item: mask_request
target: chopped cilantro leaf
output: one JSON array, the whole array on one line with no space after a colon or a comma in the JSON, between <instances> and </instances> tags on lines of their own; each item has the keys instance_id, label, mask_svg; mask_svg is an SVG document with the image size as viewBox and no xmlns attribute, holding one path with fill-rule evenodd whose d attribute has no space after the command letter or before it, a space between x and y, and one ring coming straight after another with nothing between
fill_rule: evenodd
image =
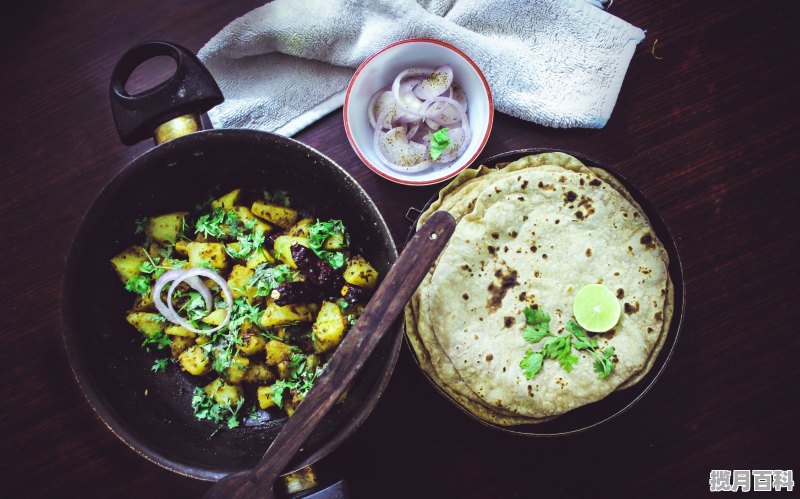
<instances>
[{"instance_id":1,"label":"chopped cilantro leaf","mask_svg":"<svg viewBox=\"0 0 800 499\"><path fill-rule=\"evenodd\" d=\"M430 143L430 153L431 159L435 160L439 159L441 155L453 142L447 134L449 129L445 127L430 135L431 140Z\"/></svg>"},{"instance_id":2,"label":"chopped cilantro leaf","mask_svg":"<svg viewBox=\"0 0 800 499\"><path fill-rule=\"evenodd\" d=\"M212 213L201 216L197 221L195 225L195 234L202 234L206 237L218 238L222 238L225 234L222 226L225 221L226 215L225 211L221 209L214 209Z\"/></svg>"},{"instance_id":3,"label":"chopped cilantro leaf","mask_svg":"<svg viewBox=\"0 0 800 499\"><path fill-rule=\"evenodd\" d=\"M543 353L528 350L519 365L523 369L523 373L527 379L531 379L535 377L541 369L544 359Z\"/></svg>"},{"instance_id":4,"label":"chopped cilantro leaf","mask_svg":"<svg viewBox=\"0 0 800 499\"><path fill-rule=\"evenodd\" d=\"M146 296L150 290L151 279L145 275L138 275L131 278L126 282L125 287L126 290L136 293L142 296Z\"/></svg>"},{"instance_id":5,"label":"chopped cilantro leaf","mask_svg":"<svg viewBox=\"0 0 800 499\"><path fill-rule=\"evenodd\" d=\"M168 360L167 358L163 358L155 361L151 369L154 372L163 372L166 368L166 367Z\"/></svg>"},{"instance_id":6,"label":"chopped cilantro leaf","mask_svg":"<svg viewBox=\"0 0 800 499\"><path fill-rule=\"evenodd\" d=\"M253 287L256 287L256 296L269 296L271 291L281 284L294 278L294 274L289 266L285 264L273 266L267 263L259 265L255 270L253 276L249 279L248 284Z\"/></svg>"},{"instance_id":7,"label":"chopped cilantro leaf","mask_svg":"<svg viewBox=\"0 0 800 499\"><path fill-rule=\"evenodd\" d=\"M171 344L170 338L162 331L160 331L152 335L145 337L141 345L143 347L149 350L149 346L153 346L157 349L161 349L169 347Z\"/></svg>"},{"instance_id":8,"label":"chopped cilantro leaf","mask_svg":"<svg viewBox=\"0 0 800 499\"><path fill-rule=\"evenodd\" d=\"M331 220L324 222L317 220L317 222L309 226L308 244L314 253L320 258L336 269L343 267L345 263L345 259L342 252L325 250L324 245L327 240L335 234L340 234L342 238L344 247L349 245L349 236L341 220Z\"/></svg>"},{"instance_id":9,"label":"chopped cilantro leaf","mask_svg":"<svg viewBox=\"0 0 800 499\"><path fill-rule=\"evenodd\" d=\"M238 401L235 408L228 404L220 404L216 402L200 387L196 387L193 393L192 402L192 406L195 417L199 420L209 420L219 424L225 423L230 429L239 426L238 413L244 402L243 398Z\"/></svg>"}]
</instances>

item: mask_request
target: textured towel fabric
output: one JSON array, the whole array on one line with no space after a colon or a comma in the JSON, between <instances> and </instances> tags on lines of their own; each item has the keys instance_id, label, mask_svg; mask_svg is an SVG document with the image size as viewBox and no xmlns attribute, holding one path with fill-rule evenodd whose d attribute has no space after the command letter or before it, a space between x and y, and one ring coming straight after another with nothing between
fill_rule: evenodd
<instances>
[{"instance_id":1,"label":"textured towel fabric","mask_svg":"<svg viewBox=\"0 0 800 499\"><path fill-rule=\"evenodd\" d=\"M231 22L198 52L225 94L226 101L208 114L217 128L252 128L291 135L344 104L344 91L355 68L372 53L398 40L419 37L440 39L461 49L477 63L489 81L497 110L545 126L602 128L610 116L636 45L645 37L643 31L603 11L598 0L276 0Z\"/></svg>"}]
</instances>

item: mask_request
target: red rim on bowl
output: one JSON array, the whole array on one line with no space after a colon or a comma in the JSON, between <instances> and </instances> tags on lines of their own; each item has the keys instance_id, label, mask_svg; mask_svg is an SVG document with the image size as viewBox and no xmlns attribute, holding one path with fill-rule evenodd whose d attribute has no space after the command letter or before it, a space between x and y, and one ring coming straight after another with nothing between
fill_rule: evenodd
<instances>
[{"instance_id":1,"label":"red rim on bowl","mask_svg":"<svg viewBox=\"0 0 800 499\"><path fill-rule=\"evenodd\" d=\"M370 56L358 67L350 81L346 91L343 116L345 132L352 147L363 163L375 173L382 177L399 184L408 185L432 185L453 178L473 163L481 153L487 142L492 130L494 111L492 94L488 82L480 69L471 58L459 49L443 41L427 38L413 38L395 42L381 49ZM469 160L461 167L441 177L425 181L418 181L406 180L389 175L369 161L358 146L351 132L348 116L349 101L352 88L355 81L361 72L375 57L392 48L403 44L416 42L430 43L442 46L456 53L471 65L480 78L484 86L488 101L488 123L486 131L477 150Z\"/></svg>"}]
</instances>

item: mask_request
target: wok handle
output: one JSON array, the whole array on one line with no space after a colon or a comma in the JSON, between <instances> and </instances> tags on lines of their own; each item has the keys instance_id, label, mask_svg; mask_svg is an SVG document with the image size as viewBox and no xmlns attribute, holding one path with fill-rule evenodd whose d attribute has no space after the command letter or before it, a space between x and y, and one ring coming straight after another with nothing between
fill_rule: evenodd
<instances>
[{"instance_id":1,"label":"wok handle","mask_svg":"<svg viewBox=\"0 0 800 499\"><path fill-rule=\"evenodd\" d=\"M192 52L177 44L161 41L150 41L133 46L121 56L112 73L110 85L111 110L121 141L126 145L132 145L154 135L158 143L201 129L198 116L224 101L223 95L211 74ZM133 95L127 93L124 86L133 72L141 63L159 56L172 57L177 66L174 74L165 81L146 91ZM169 127L162 126L171 123Z\"/></svg>"}]
</instances>

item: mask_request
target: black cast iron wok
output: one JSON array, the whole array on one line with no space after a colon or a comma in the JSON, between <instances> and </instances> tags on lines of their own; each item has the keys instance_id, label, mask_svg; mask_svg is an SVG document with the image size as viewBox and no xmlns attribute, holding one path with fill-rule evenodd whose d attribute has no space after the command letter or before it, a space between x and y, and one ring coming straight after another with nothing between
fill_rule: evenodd
<instances>
[{"instance_id":1,"label":"black cast iron wok","mask_svg":"<svg viewBox=\"0 0 800 499\"><path fill-rule=\"evenodd\" d=\"M350 232L352 241L384 276L398 255L383 218L364 190L341 167L317 151L294 140L269 133L245 130L208 130L179 136L200 128L199 114L222 102L222 95L210 74L189 50L165 42L146 42L124 53L113 73L111 84L112 110L122 141L129 145L154 135L161 144L137 158L107 185L86 214L74 238L66 266L62 302L63 335L69 360L80 386L92 407L111 431L136 452L155 463L180 474L210 481L254 466L286 421L283 413L262 411L253 419L246 419L240 428L215 432L216 424L195 420L191 406L192 390L204 380L186 375L172 363L165 374L150 372L155 357L140 348L141 336L123 319L133 296L124 290L109 263L109 258L138 240L133 231L136 218L190 208L212 195L240 187L257 194L266 189L287 189L295 206L308 208L321 217L342 218ZM384 389L394 368L403 332L399 323L375 351L352 386L346 399L331 411L291 463L287 472L301 469L331 452L364 421ZM145 60L165 55L173 58L178 66L174 75L162 84L132 97L123 88L132 71Z\"/></svg>"},{"instance_id":2,"label":"black cast iron wok","mask_svg":"<svg viewBox=\"0 0 800 499\"><path fill-rule=\"evenodd\" d=\"M484 421L465 409L444 391L420 368L426 378L437 391L464 413L478 422L502 432L525 436L562 436L582 432L613 419L629 409L645 395L655 383L665 369L675 349L685 314L685 287L682 264L676 243L666 223L656 208L634 184L613 169L581 154L553 149L532 148L501 153L478 161L471 167L482 165L493 167L515 161L529 155L555 151L570 154L588 166L603 169L615 177L641 206L651 223L653 229L669 255L668 271L674 286L674 311L664 344L648 374L636 384L624 390L616 391L599 401L575 409L544 423L510 426L503 426ZM439 196L436 192L421 210L411 208L406 216L412 223L408 239L414 235L418 218ZM418 366L419 361L413 348L407 339L406 344Z\"/></svg>"}]
</instances>

